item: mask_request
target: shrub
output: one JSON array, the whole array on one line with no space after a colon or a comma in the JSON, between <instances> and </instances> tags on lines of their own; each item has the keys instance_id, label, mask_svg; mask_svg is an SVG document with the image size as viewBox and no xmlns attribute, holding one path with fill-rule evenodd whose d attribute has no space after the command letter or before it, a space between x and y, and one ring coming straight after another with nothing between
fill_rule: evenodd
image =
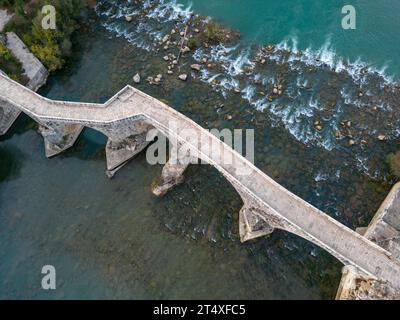
<instances>
[{"instance_id":1,"label":"shrub","mask_svg":"<svg viewBox=\"0 0 400 320\"><path fill-rule=\"evenodd\" d=\"M15 1L13 0L0 0L0 7L10 7L14 6Z\"/></svg>"},{"instance_id":2,"label":"shrub","mask_svg":"<svg viewBox=\"0 0 400 320\"><path fill-rule=\"evenodd\" d=\"M61 68L65 62L65 58L69 56L72 48L71 39L72 34L79 26L78 22L81 12L91 1L85 0L40 0L30 1L26 3L22 0L0 0L5 5L14 5L14 11L16 14L10 23L6 26L5 31L15 31L30 49L42 62L47 68L51 72ZM56 9L56 18L57 30L47 30L42 28L41 24L43 16L41 9L46 4L52 4Z\"/></svg>"},{"instance_id":3,"label":"shrub","mask_svg":"<svg viewBox=\"0 0 400 320\"><path fill-rule=\"evenodd\" d=\"M204 33L207 39L211 41L215 41L220 42L224 40L224 29L219 25L216 22L210 21L206 26L204 30Z\"/></svg>"},{"instance_id":4,"label":"shrub","mask_svg":"<svg viewBox=\"0 0 400 320\"><path fill-rule=\"evenodd\" d=\"M188 47L192 50L194 49L198 46L197 39L193 37L191 38L190 38L188 42Z\"/></svg>"},{"instance_id":5,"label":"shrub","mask_svg":"<svg viewBox=\"0 0 400 320\"><path fill-rule=\"evenodd\" d=\"M0 42L0 58L3 59L5 60L3 61L11 61L13 57L11 53L5 45Z\"/></svg>"},{"instance_id":6,"label":"shrub","mask_svg":"<svg viewBox=\"0 0 400 320\"><path fill-rule=\"evenodd\" d=\"M8 76L14 80L18 81L21 83L25 84L27 83L27 79L24 75L23 69L21 64L8 49L5 45L0 42L0 69L5 72Z\"/></svg>"}]
</instances>

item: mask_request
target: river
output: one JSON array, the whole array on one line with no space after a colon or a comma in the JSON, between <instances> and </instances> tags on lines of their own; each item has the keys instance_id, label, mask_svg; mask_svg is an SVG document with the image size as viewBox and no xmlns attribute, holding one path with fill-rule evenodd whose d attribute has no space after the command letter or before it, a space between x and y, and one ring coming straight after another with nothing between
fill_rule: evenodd
<instances>
[{"instance_id":1,"label":"river","mask_svg":"<svg viewBox=\"0 0 400 320\"><path fill-rule=\"evenodd\" d=\"M291 1L219 1L195 1L189 10L185 1L182 6L170 1L160 1L147 15L130 24L125 21L124 14L136 11L128 1L101 1L91 21L74 39L74 56L66 69L51 77L40 93L50 98L81 101L104 102L126 84L133 84L132 76L139 71L143 77L166 72L161 53L156 53L151 46L170 29L173 20L185 20L191 10L209 16L241 33L241 40L227 47L195 50L193 60L205 54L211 59L224 59L224 68L191 75L192 79L186 83L166 79L161 86L148 85L143 79L138 88L164 101L207 128L255 128L257 166L287 188L351 228L367 225L394 182L385 163L386 155L397 150L397 104L382 89L393 85L400 67L395 58L399 35L389 25L399 23L393 19L397 3L383 0L381 6L365 1L355 1L360 13L358 31L345 31L340 28L340 5L331 1L299 1L294 7ZM105 175L105 136L92 130L85 130L74 147L61 155L49 160L45 158L42 140L33 121L22 115L7 135L0 139L0 298L70 299L122 298L129 299L186 299L199 298L222 299L333 299L341 276L341 263L311 243L279 230L269 237L241 244L238 238L238 215L242 200L214 168L206 166L189 167L185 182L159 200L150 193L150 185L161 173L162 167L148 165L144 154L137 156L110 181ZM261 80L265 86L277 73L285 77L285 95L270 104L258 93L254 80ZM49 292L40 288L42 265L55 265L57 272L57 290ZM259 45L274 43L278 50L264 67L252 64ZM334 138L338 129L352 131L339 140ZM314 128L316 118L323 123L322 133ZM351 128L341 129L340 121L352 121ZM377 134L385 134L387 140L378 142ZM234 86L239 86L242 94L231 93ZM357 98L359 88L366 94L361 100ZM211 85L210 79L220 79L219 85ZM357 143L349 147L349 136ZM363 69L368 69L368 75L360 76ZM369 36L357 37L364 30ZM232 121L226 121L226 115L232 115Z\"/></svg>"}]
</instances>

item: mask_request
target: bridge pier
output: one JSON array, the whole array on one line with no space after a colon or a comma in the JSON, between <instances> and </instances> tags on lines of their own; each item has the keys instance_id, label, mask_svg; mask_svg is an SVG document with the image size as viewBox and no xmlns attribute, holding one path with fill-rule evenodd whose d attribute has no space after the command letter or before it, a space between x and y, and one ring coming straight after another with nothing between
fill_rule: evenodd
<instances>
[{"instance_id":1,"label":"bridge pier","mask_svg":"<svg viewBox=\"0 0 400 320\"><path fill-rule=\"evenodd\" d=\"M258 238L271 235L276 230L274 229L282 228L282 223L279 222L279 218L273 215L272 210L261 205L248 194L233 180L230 177L223 174L235 189L240 196L244 204L239 213L239 229L240 241L243 243Z\"/></svg>"},{"instance_id":2,"label":"bridge pier","mask_svg":"<svg viewBox=\"0 0 400 320\"><path fill-rule=\"evenodd\" d=\"M400 183L397 183L392 189L382 204L368 227L356 229L366 238L375 243L389 252L394 260L400 261ZM352 266L347 265L343 268L342 275L342 280L337 293L336 299L344 300L363 299L400 299L400 289L392 287L390 283L380 281L379 279L373 279L364 275Z\"/></svg>"},{"instance_id":3,"label":"bridge pier","mask_svg":"<svg viewBox=\"0 0 400 320\"><path fill-rule=\"evenodd\" d=\"M127 162L138 154L146 148L151 142L154 138L148 136L148 130L143 133L139 134L130 136L123 139L115 140L109 139L106 146L107 169L106 173L109 178L112 178L118 170L120 170Z\"/></svg>"},{"instance_id":4,"label":"bridge pier","mask_svg":"<svg viewBox=\"0 0 400 320\"><path fill-rule=\"evenodd\" d=\"M193 157L190 155L190 151L182 147L183 146L177 147L173 146L171 151L171 155L169 160L164 167L162 171L161 177L153 184L152 189L153 194L159 197L163 196L170 190L174 187L184 182L184 173L188 167L193 161Z\"/></svg>"},{"instance_id":5,"label":"bridge pier","mask_svg":"<svg viewBox=\"0 0 400 320\"><path fill-rule=\"evenodd\" d=\"M154 127L142 120L137 118L133 119L123 119L117 123L98 125L90 125L90 127L104 134L108 139L105 150L106 154L107 169L106 172L107 177L111 178L125 165L134 157L142 151L155 139L157 132Z\"/></svg>"},{"instance_id":6,"label":"bridge pier","mask_svg":"<svg viewBox=\"0 0 400 320\"><path fill-rule=\"evenodd\" d=\"M76 124L67 124L51 122L46 123L42 122L39 122L39 131L44 138L45 146L45 153L47 158L53 157L72 147L82 131L84 127L80 125Z\"/></svg>"},{"instance_id":7,"label":"bridge pier","mask_svg":"<svg viewBox=\"0 0 400 320\"><path fill-rule=\"evenodd\" d=\"M0 135L5 135L12 125L16 120L20 114L22 112L18 110L18 109L11 105L5 102L3 102L0 106Z\"/></svg>"},{"instance_id":8,"label":"bridge pier","mask_svg":"<svg viewBox=\"0 0 400 320\"><path fill-rule=\"evenodd\" d=\"M253 206L246 204L242 208L239 213L239 229L240 239L242 243L247 241L272 234L274 232L275 228L269 224L255 212L256 208Z\"/></svg>"}]
</instances>

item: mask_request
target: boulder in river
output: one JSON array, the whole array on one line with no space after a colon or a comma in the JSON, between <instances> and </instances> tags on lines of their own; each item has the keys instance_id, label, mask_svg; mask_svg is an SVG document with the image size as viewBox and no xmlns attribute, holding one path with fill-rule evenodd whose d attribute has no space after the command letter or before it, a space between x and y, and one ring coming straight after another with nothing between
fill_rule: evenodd
<instances>
[{"instance_id":1,"label":"boulder in river","mask_svg":"<svg viewBox=\"0 0 400 320\"><path fill-rule=\"evenodd\" d=\"M187 46L186 46L182 48L181 52L183 53L187 53L191 51L189 47Z\"/></svg>"},{"instance_id":2,"label":"boulder in river","mask_svg":"<svg viewBox=\"0 0 400 320\"><path fill-rule=\"evenodd\" d=\"M160 74L159 74L154 78L154 82L156 83L160 83L162 79L162 75Z\"/></svg>"},{"instance_id":3,"label":"boulder in river","mask_svg":"<svg viewBox=\"0 0 400 320\"><path fill-rule=\"evenodd\" d=\"M134 83L139 84L141 82L141 78L139 73L137 73L133 78Z\"/></svg>"},{"instance_id":4,"label":"boulder in river","mask_svg":"<svg viewBox=\"0 0 400 320\"><path fill-rule=\"evenodd\" d=\"M200 71L201 67L199 64L192 64L191 66L191 70L192 69L196 71Z\"/></svg>"}]
</instances>

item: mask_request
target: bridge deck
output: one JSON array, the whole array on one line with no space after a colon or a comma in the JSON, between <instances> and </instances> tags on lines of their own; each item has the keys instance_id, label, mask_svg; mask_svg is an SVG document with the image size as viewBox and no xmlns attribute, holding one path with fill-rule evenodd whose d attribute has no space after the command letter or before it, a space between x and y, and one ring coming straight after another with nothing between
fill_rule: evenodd
<instances>
[{"instance_id":1,"label":"bridge deck","mask_svg":"<svg viewBox=\"0 0 400 320\"><path fill-rule=\"evenodd\" d=\"M104 104L95 104L64 102L53 101L42 97L7 78L0 75L0 99L7 101L34 118L45 121L73 122L88 126L113 123L132 118L143 117L169 137L185 142L198 152L201 158L217 168L242 193L273 211L275 215L287 222L292 228L294 232L312 241L331 253L344 263L352 265L369 275L381 280L389 282L393 287L400 289L400 263L392 257L390 253L352 230L343 225L284 188L257 168L251 163L217 138L191 120L159 101L131 87L127 87L113 98ZM192 145L193 141L181 134L186 129L195 129L201 139L200 146ZM221 162L221 153L231 154L234 159L233 164L225 164ZM208 146L211 142L217 146L220 153L216 152L208 155ZM237 170L238 166L249 168L251 173L247 175L238 174ZM170 124L174 120L178 125L175 129L171 129Z\"/></svg>"}]
</instances>

